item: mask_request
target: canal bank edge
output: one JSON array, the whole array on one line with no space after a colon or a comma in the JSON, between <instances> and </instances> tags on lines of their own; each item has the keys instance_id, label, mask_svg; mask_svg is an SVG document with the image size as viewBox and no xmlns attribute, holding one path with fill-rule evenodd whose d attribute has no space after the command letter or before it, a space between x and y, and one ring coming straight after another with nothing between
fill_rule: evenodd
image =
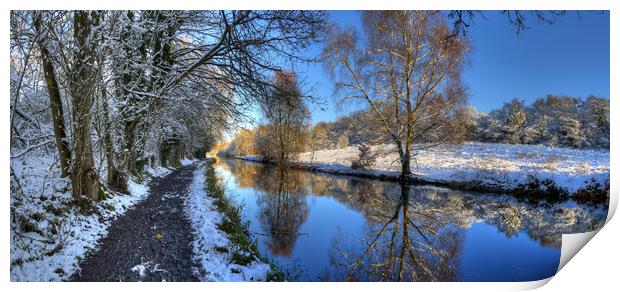
<instances>
[{"instance_id":1,"label":"canal bank edge","mask_svg":"<svg viewBox=\"0 0 620 292\"><path fill-rule=\"evenodd\" d=\"M218 227L222 232L226 233L231 244L238 251L233 254L232 261L240 265L246 265L257 259L269 265L272 270L267 274L266 281L286 281L285 273L275 263L259 253L257 244L255 240L249 232L249 222L241 220L241 210L242 206L237 206L226 197L224 189L219 183L213 166L215 159L211 158L207 158L205 165L204 163L206 180L205 188L206 194L214 200L214 204L216 208L223 216L222 222Z\"/></svg>"},{"instance_id":2,"label":"canal bank edge","mask_svg":"<svg viewBox=\"0 0 620 292\"><path fill-rule=\"evenodd\" d=\"M475 180L464 182L460 182L432 179L424 179L418 176L412 174L406 177L401 177L399 173L387 171L369 170L358 170L344 166L334 167L318 163L289 162L279 163L265 160L259 157L253 156L240 156L238 157L225 157L258 163L277 165L305 171L371 179L403 183L413 185L425 184L467 191L483 192L497 194L508 194L515 197L533 200L543 200L551 202L561 202L571 198L578 203L589 204L603 204L609 207L610 189L610 184L609 180L602 184L596 181L591 181L586 185L571 193L566 189L559 186L549 179L542 180L528 174L527 183L522 183L513 188L496 185L492 185L479 180Z\"/></svg>"}]
</instances>

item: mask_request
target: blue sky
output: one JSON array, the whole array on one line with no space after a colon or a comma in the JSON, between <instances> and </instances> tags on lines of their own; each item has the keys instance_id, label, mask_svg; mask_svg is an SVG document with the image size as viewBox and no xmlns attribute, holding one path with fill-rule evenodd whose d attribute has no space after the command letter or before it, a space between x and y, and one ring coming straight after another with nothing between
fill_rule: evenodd
<instances>
[{"instance_id":1,"label":"blue sky","mask_svg":"<svg viewBox=\"0 0 620 292\"><path fill-rule=\"evenodd\" d=\"M468 35L471 39L473 48L469 57L471 65L464 70L463 79L469 89L469 104L484 112L501 107L503 103L517 97L529 103L548 94L564 94L584 98L591 95L609 98L610 93L610 30L609 13L583 12L579 16L574 12L569 12L552 25L540 24L534 19L528 19L530 29L517 34L514 26L509 25L507 18L498 12L487 11L484 18L477 19L475 25L471 26ZM325 112L310 104L314 123L321 121L333 121L346 114L349 110L336 107L332 96L334 83L324 71L321 64L300 65L295 69L305 73L308 83L315 86L314 94L323 98L326 104ZM330 15L331 20L344 27L352 27L361 28L360 13L355 11L332 11ZM320 44L311 49L312 53L320 52Z\"/></svg>"}]
</instances>

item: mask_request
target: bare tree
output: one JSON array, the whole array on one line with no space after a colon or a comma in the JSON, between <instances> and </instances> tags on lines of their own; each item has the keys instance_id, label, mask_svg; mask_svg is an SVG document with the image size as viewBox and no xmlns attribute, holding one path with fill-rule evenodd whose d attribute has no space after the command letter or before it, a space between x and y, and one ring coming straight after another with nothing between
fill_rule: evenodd
<instances>
[{"instance_id":1,"label":"bare tree","mask_svg":"<svg viewBox=\"0 0 620 292\"><path fill-rule=\"evenodd\" d=\"M352 31L342 32L335 28L323 53L325 65L337 81L336 90L343 100L356 99L363 100L371 109L380 128L388 135L397 148L402 168L401 176L405 178L411 173L410 162L414 144L422 142L430 143L422 147L431 147L457 137L459 120L463 118L466 103L465 90L461 84L460 77L468 44L466 40L460 37L450 37L452 32L447 25L443 14L430 11L368 11L363 14L366 47L358 44L356 32Z\"/></svg>"},{"instance_id":2,"label":"bare tree","mask_svg":"<svg viewBox=\"0 0 620 292\"><path fill-rule=\"evenodd\" d=\"M320 122L314 126L310 131L308 139L309 139L308 148L312 153L311 161L314 161L315 156L315 152L320 149L327 149L328 136L327 123L323 122Z\"/></svg>"},{"instance_id":3,"label":"bare tree","mask_svg":"<svg viewBox=\"0 0 620 292\"><path fill-rule=\"evenodd\" d=\"M548 11L532 10L528 11L522 10L505 10L500 12L502 14L506 17L510 25L511 25L516 29L516 33L520 33L531 28L529 18L535 19L538 23L542 23L552 25L561 17L565 16L567 11L561 10L546 10ZM452 10L447 13L448 20L449 18L452 22L453 36L461 35L463 36L467 34L470 27L475 24L477 19L485 19L484 12L479 10ZM580 11L576 11L576 14L581 17Z\"/></svg>"},{"instance_id":4,"label":"bare tree","mask_svg":"<svg viewBox=\"0 0 620 292\"><path fill-rule=\"evenodd\" d=\"M44 12L38 11L33 13L33 25L37 33L36 41L40 52L40 60L43 70L47 89L49 96L56 143L59 153L59 159L61 167L61 174L64 178L69 175L69 166L71 159L71 154L65 128L65 123L62 102L59 87L53 62L53 58L48 48L46 41L48 32L42 21Z\"/></svg>"},{"instance_id":5,"label":"bare tree","mask_svg":"<svg viewBox=\"0 0 620 292\"><path fill-rule=\"evenodd\" d=\"M265 159L283 162L292 160L293 156L300 152L304 149L304 143L309 125L310 113L304 102L302 95L295 76L292 72L277 71L274 77L274 83L273 90L267 97L261 108L264 115L268 123L266 126L266 133L267 137L256 146Z\"/></svg>"}]
</instances>

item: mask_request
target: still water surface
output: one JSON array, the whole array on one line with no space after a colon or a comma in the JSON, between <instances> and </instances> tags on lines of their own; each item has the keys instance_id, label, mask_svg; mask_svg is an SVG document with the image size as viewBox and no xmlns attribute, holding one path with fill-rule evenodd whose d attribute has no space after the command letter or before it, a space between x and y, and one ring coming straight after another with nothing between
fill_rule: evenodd
<instances>
[{"instance_id":1,"label":"still water surface","mask_svg":"<svg viewBox=\"0 0 620 292\"><path fill-rule=\"evenodd\" d=\"M243 206L243 219L250 222L250 231L257 240L260 252L281 267L288 275L288 280L309 281L525 281L543 279L555 274L560 258L561 234L591 231L605 223L606 208L579 205L569 202L552 204L523 202L509 196L486 195L428 186L402 186L396 183L307 172L237 160L219 159L214 166L229 198Z\"/></svg>"}]
</instances>

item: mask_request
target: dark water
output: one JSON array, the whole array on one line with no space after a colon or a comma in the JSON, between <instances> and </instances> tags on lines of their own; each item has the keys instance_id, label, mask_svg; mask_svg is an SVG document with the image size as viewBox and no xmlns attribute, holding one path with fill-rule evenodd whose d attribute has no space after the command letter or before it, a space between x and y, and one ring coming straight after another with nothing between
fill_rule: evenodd
<instances>
[{"instance_id":1,"label":"dark water","mask_svg":"<svg viewBox=\"0 0 620 292\"><path fill-rule=\"evenodd\" d=\"M580 205L570 202L555 204L523 202L508 196L478 194L427 186L402 186L396 183L312 173L236 160L219 160L215 166L228 197L242 205L244 219L250 221L250 230L258 242L260 252L278 264L288 275L288 280L311 281L525 281L544 279L555 274L560 258L561 234L591 231L605 223L606 209Z\"/></svg>"}]
</instances>

